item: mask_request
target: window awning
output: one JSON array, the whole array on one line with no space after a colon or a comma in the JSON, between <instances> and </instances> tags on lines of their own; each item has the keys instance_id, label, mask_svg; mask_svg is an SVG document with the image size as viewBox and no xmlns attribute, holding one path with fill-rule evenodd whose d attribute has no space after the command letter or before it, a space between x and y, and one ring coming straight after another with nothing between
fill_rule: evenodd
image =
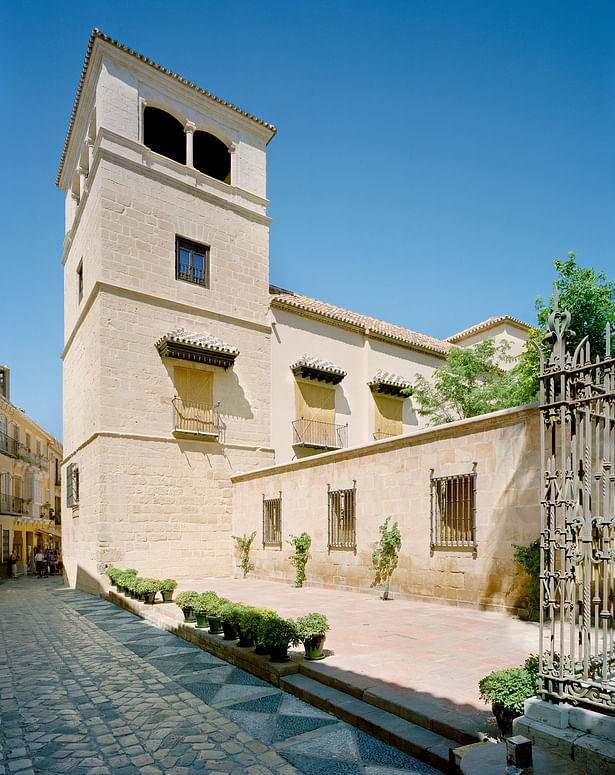
<instances>
[{"instance_id":1,"label":"window awning","mask_svg":"<svg viewBox=\"0 0 615 775\"><path fill-rule=\"evenodd\" d=\"M192 333L183 328L178 328L164 335L155 343L161 357L167 357L174 358L221 367L226 369L233 365L236 358L239 354L239 350L208 333Z\"/></svg>"},{"instance_id":2,"label":"window awning","mask_svg":"<svg viewBox=\"0 0 615 775\"><path fill-rule=\"evenodd\" d=\"M294 363L290 367L294 375L299 377L318 380L335 385L339 383L346 376L347 372L329 361L321 360L305 355L303 355Z\"/></svg>"},{"instance_id":3,"label":"window awning","mask_svg":"<svg viewBox=\"0 0 615 775\"><path fill-rule=\"evenodd\" d=\"M408 390L412 389L411 383L404 378L398 375L381 370L378 370L375 376L367 383L373 393L395 396L402 396L402 391Z\"/></svg>"}]
</instances>

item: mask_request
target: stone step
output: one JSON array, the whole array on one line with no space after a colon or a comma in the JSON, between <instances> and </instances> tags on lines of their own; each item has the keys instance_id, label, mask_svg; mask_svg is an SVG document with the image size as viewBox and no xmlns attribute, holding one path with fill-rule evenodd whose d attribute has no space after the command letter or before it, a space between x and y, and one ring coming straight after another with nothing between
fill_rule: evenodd
<instances>
[{"instance_id":1,"label":"stone step","mask_svg":"<svg viewBox=\"0 0 615 775\"><path fill-rule=\"evenodd\" d=\"M488 736L498 736L497 727L485 721L485 714L469 709L462 710L455 704L445 699L436 698L364 676L360 676L328 664L324 661L314 662L303 660L298 667L301 673L313 679L399 717L454 741L456 745L468 745L479 741Z\"/></svg>"},{"instance_id":2,"label":"stone step","mask_svg":"<svg viewBox=\"0 0 615 775\"><path fill-rule=\"evenodd\" d=\"M314 706L325 711L392 746L402 751L438 768L444 772L450 772L450 750L458 746L457 742L422 726L413 723L321 682L301 673L280 677L279 687Z\"/></svg>"}]
</instances>

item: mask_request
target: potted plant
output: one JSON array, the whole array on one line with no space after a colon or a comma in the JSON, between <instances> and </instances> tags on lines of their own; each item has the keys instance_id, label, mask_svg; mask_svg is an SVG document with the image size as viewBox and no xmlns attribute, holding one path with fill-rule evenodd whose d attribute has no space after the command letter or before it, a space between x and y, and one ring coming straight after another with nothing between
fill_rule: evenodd
<instances>
[{"instance_id":1,"label":"potted plant","mask_svg":"<svg viewBox=\"0 0 615 775\"><path fill-rule=\"evenodd\" d=\"M279 616L275 610L262 607L254 607L243 613L240 618L240 627L242 634L245 638L254 642L255 646L255 653L264 654L268 654L268 647L261 641L259 641L259 632L262 622L266 619Z\"/></svg>"},{"instance_id":2,"label":"potted plant","mask_svg":"<svg viewBox=\"0 0 615 775\"><path fill-rule=\"evenodd\" d=\"M257 621L254 613L256 609L255 607L242 604L238 604L237 608L235 625L239 640L237 645L241 647L250 647L254 645L254 635L255 627L250 627L250 621Z\"/></svg>"},{"instance_id":3,"label":"potted plant","mask_svg":"<svg viewBox=\"0 0 615 775\"><path fill-rule=\"evenodd\" d=\"M257 637L257 642L261 642L268 650L270 655L270 661L277 662L287 662L289 658L287 653L289 645L298 645L300 641L295 622L291 619L284 619L278 616L263 619L259 627Z\"/></svg>"},{"instance_id":4,"label":"potted plant","mask_svg":"<svg viewBox=\"0 0 615 775\"><path fill-rule=\"evenodd\" d=\"M223 606L230 602L228 599L219 597L213 593L211 594L216 596L212 598L208 613L209 629L210 634L219 634L223 632L222 621L220 614Z\"/></svg>"},{"instance_id":5,"label":"potted plant","mask_svg":"<svg viewBox=\"0 0 615 775\"><path fill-rule=\"evenodd\" d=\"M319 613L310 613L305 616L297 618L296 625L299 639L302 641L305 649L305 659L316 660L324 658L323 648L329 626L326 616Z\"/></svg>"},{"instance_id":6,"label":"potted plant","mask_svg":"<svg viewBox=\"0 0 615 775\"><path fill-rule=\"evenodd\" d=\"M161 595L162 593L163 602L172 602L173 598L173 593L177 585L177 581L173 579L165 579L161 581L160 587Z\"/></svg>"},{"instance_id":7,"label":"potted plant","mask_svg":"<svg viewBox=\"0 0 615 775\"><path fill-rule=\"evenodd\" d=\"M538 669L538 657L531 656L526 659L523 667L509 668L490 673L479 682L479 695L486 703L490 703L499 728L504 739L512 734L512 723L514 719L523 714L525 701L536 694L539 688Z\"/></svg>"},{"instance_id":8,"label":"potted plant","mask_svg":"<svg viewBox=\"0 0 615 775\"><path fill-rule=\"evenodd\" d=\"M189 591L185 591L178 594L175 600L176 605L181 609L184 615L184 622L196 622L194 611L198 602L199 594L198 592L191 590Z\"/></svg>"},{"instance_id":9,"label":"potted plant","mask_svg":"<svg viewBox=\"0 0 615 775\"><path fill-rule=\"evenodd\" d=\"M210 609L214 599L218 597L213 591L207 591L206 592L199 594L194 606L194 612L196 619L196 626L199 628L203 628L208 626L208 618Z\"/></svg>"},{"instance_id":10,"label":"potted plant","mask_svg":"<svg viewBox=\"0 0 615 775\"><path fill-rule=\"evenodd\" d=\"M229 602L222 604L219 608L219 617L220 615L225 640L233 640L238 638L237 625L238 627L240 611L243 607L241 603L229 601Z\"/></svg>"},{"instance_id":11,"label":"potted plant","mask_svg":"<svg viewBox=\"0 0 615 775\"><path fill-rule=\"evenodd\" d=\"M109 578L111 585L117 587L118 577L122 574L120 570L114 567L110 567L105 571L105 575Z\"/></svg>"},{"instance_id":12,"label":"potted plant","mask_svg":"<svg viewBox=\"0 0 615 775\"><path fill-rule=\"evenodd\" d=\"M136 588L137 582L139 577L130 573L126 573L124 585L126 590L129 597L133 599L136 597Z\"/></svg>"},{"instance_id":13,"label":"potted plant","mask_svg":"<svg viewBox=\"0 0 615 775\"><path fill-rule=\"evenodd\" d=\"M144 577L146 578L141 578L136 581L136 591L140 599L147 604L153 605L157 591L160 589L160 581L157 579Z\"/></svg>"}]
</instances>

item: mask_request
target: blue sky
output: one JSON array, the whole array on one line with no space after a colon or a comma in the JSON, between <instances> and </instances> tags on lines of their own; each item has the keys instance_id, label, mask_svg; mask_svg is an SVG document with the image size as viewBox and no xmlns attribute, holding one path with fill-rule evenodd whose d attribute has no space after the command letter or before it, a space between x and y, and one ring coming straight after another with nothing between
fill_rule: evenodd
<instances>
[{"instance_id":1,"label":"blue sky","mask_svg":"<svg viewBox=\"0 0 615 775\"><path fill-rule=\"evenodd\" d=\"M91 2L5 4L0 27L0 77L2 165L3 270L2 363L11 366L12 400L61 439L61 400L63 195L55 187L55 178L89 35L93 26L216 94L279 127L267 155L271 227L271 282L441 338L493 315L506 313L533 323L535 296L549 294L554 277L553 259L575 251L582 266L605 267L614 278L615 100L615 5L611 2L468 2L457 0L366 2L214 2L179 4L158 1Z\"/></svg>"}]
</instances>

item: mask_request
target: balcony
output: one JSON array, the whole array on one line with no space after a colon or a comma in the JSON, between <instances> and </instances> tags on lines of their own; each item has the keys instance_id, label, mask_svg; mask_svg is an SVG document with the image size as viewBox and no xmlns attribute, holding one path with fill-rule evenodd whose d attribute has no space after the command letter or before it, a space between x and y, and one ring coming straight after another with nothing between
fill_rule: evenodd
<instances>
[{"instance_id":1,"label":"balcony","mask_svg":"<svg viewBox=\"0 0 615 775\"><path fill-rule=\"evenodd\" d=\"M5 433L0 431L0 453L3 453L12 457L18 457L21 446L18 441L12 438Z\"/></svg>"},{"instance_id":2,"label":"balcony","mask_svg":"<svg viewBox=\"0 0 615 775\"><path fill-rule=\"evenodd\" d=\"M326 422L302 418L297 420L293 421L293 446L327 450L339 449L347 447L347 441L348 425L338 425Z\"/></svg>"},{"instance_id":3,"label":"balcony","mask_svg":"<svg viewBox=\"0 0 615 775\"><path fill-rule=\"evenodd\" d=\"M26 508L24 499L16 496L0 493L0 513L5 514L26 514Z\"/></svg>"},{"instance_id":4,"label":"balcony","mask_svg":"<svg viewBox=\"0 0 615 775\"><path fill-rule=\"evenodd\" d=\"M27 464L32 464L42 469L47 470L48 464L46 457L41 454L34 453L15 439L9 436L5 432L0 432L0 454L4 454L14 458L18 459Z\"/></svg>"},{"instance_id":5,"label":"balcony","mask_svg":"<svg viewBox=\"0 0 615 775\"><path fill-rule=\"evenodd\" d=\"M173 400L174 416L174 423L173 432L175 436L196 437L211 440L218 440L222 434L223 426L218 409L219 404L212 405L199 402L185 400L176 396Z\"/></svg>"},{"instance_id":6,"label":"balcony","mask_svg":"<svg viewBox=\"0 0 615 775\"><path fill-rule=\"evenodd\" d=\"M385 432L378 430L373 433L373 440L377 441L389 438L391 438L396 434Z\"/></svg>"}]
</instances>

